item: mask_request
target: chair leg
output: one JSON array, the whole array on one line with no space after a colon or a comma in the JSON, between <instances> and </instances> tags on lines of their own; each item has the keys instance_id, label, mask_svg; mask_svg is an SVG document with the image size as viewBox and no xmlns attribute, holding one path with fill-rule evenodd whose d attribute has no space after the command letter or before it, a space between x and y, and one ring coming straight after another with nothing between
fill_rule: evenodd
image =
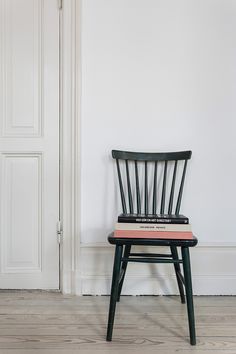
<instances>
[{"instance_id":1,"label":"chair leg","mask_svg":"<svg viewBox=\"0 0 236 354\"><path fill-rule=\"evenodd\" d=\"M123 247L122 245L116 245L114 261L113 270L112 283L111 288L110 303L108 320L107 335L106 339L107 341L111 341L112 340L112 336L114 320L115 315L116 303L118 294L118 290L120 273L121 260Z\"/></svg>"},{"instance_id":2,"label":"chair leg","mask_svg":"<svg viewBox=\"0 0 236 354\"><path fill-rule=\"evenodd\" d=\"M118 293L117 301L119 302L123 284L125 276L128 263L127 261L123 261L122 263L121 272L121 278L119 282ZM129 257L130 252L131 248L131 245L126 245L125 248L124 253L124 257Z\"/></svg>"},{"instance_id":3,"label":"chair leg","mask_svg":"<svg viewBox=\"0 0 236 354\"><path fill-rule=\"evenodd\" d=\"M181 303L185 304L185 299L184 288L183 283L181 277L181 271L180 264L178 263L174 263L174 265L177 281L180 295L181 301ZM175 246L170 246L171 251L173 259L176 260L178 260L179 259L178 254L177 247Z\"/></svg>"},{"instance_id":4,"label":"chair leg","mask_svg":"<svg viewBox=\"0 0 236 354\"><path fill-rule=\"evenodd\" d=\"M193 298L192 289L191 270L190 263L189 248L187 247L182 247L182 252L183 266L185 282L185 287L187 304L188 318L189 326L190 340L190 344L195 346L196 342L195 326L194 311Z\"/></svg>"}]
</instances>

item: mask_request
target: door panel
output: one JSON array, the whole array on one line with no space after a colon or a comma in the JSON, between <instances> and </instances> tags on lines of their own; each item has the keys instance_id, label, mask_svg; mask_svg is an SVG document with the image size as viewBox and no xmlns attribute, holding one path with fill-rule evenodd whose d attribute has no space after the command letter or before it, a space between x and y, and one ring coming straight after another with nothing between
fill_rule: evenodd
<instances>
[{"instance_id":1,"label":"door panel","mask_svg":"<svg viewBox=\"0 0 236 354\"><path fill-rule=\"evenodd\" d=\"M43 2L40 0L4 0L2 5L3 47L5 82L5 116L3 128L3 132L4 136L22 136L26 137L40 135L42 119L41 111L42 103L42 77L43 73L42 68L42 40Z\"/></svg>"},{"instance_id":2,"label":"door panel","mask_svg":"<svg viewBox=\"0 0 236 354\"><path fill-rule=\"evenodd\" d=\"M59 253L56 235L56 227L59 216L59 15L56 0L0 0L0 112L1 116L0 123L0 187L1 191L0 222L1 261L0 266L0 288L43 288L59 289Z\"/></svg>"}]
</instances>

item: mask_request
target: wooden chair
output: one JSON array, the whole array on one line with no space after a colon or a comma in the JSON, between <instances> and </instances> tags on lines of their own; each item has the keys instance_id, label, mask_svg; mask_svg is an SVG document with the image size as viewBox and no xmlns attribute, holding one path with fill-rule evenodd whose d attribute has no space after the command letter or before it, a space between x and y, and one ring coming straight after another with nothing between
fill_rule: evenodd
<instances>
[{"instance_id":1,"label":"wooden chair","mask_svg":"<svg viewBox=\"0 0 236 354\"><path fill-rule=\"evenodd\" d=\"M179 214L188 160L191 158L191 151L172 152L162 153L147 153L131 152L112 150L112 156L116 161L122 206L124 214L131 214L135 213L142 214ZM194 311L190 262L189 247L195 246L198 242L196 236L192 240L174 239L125 238L119 237L115 237L113 233L108 236L108 241L116 246L115 251L111 291L107 333L107 342L112 340L113 325L115 316L116 302L120 300L121 293L128 262L163 263L173 263L180 295L181 302L185 304L184 286L186 295L190 340L191 345L196 345ZM134 245L151 246L167 246L170 250L169 254L151 253L132 253L130 248ZM181 248L182 259L179 258L177 246ZM180 265L182 263L184 276L182 276Z\"/></svg>"}]
</instances>

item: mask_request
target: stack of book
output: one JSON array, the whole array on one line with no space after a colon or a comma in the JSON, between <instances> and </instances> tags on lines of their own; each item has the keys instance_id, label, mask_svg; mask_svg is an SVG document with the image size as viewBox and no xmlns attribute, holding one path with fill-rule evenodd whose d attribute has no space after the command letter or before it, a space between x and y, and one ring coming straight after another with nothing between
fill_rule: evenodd
<instances>
[{"instance_id":1,"label":"stack of book","mask_svg":"<svg viewBox=\"0 0 236 354\"><path fill-rule=\"evenodd\" d=\"M189 220L186 216L182 215L157 214L153 215L132 214L122 214L118 216L118 221L115 225L115 229L114 236L124 238L131 238L172 239L193 239L193 236Z\"/></svg>"}]
</instances>

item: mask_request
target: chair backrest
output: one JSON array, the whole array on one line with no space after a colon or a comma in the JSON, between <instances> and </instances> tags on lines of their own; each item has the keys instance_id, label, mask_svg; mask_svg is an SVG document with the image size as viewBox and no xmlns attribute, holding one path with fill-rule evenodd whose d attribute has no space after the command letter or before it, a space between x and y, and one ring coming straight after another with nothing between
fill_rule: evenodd
<instances>
[{"instance_id":1,"label":"chair backrest","mask_svg":"<svg viewBox=\"0 0 236 354\"><path fill-rule=\"evenodd\" d=\"M188 160L191 158L192 151L169 152L157 153L133 152L122 151L116 150L112 150L112 156L116 161L123 213L126 214L132 214L136 213L141 214L179 214L183 191L187 165Z\"/></svg>"}]
</instances>

